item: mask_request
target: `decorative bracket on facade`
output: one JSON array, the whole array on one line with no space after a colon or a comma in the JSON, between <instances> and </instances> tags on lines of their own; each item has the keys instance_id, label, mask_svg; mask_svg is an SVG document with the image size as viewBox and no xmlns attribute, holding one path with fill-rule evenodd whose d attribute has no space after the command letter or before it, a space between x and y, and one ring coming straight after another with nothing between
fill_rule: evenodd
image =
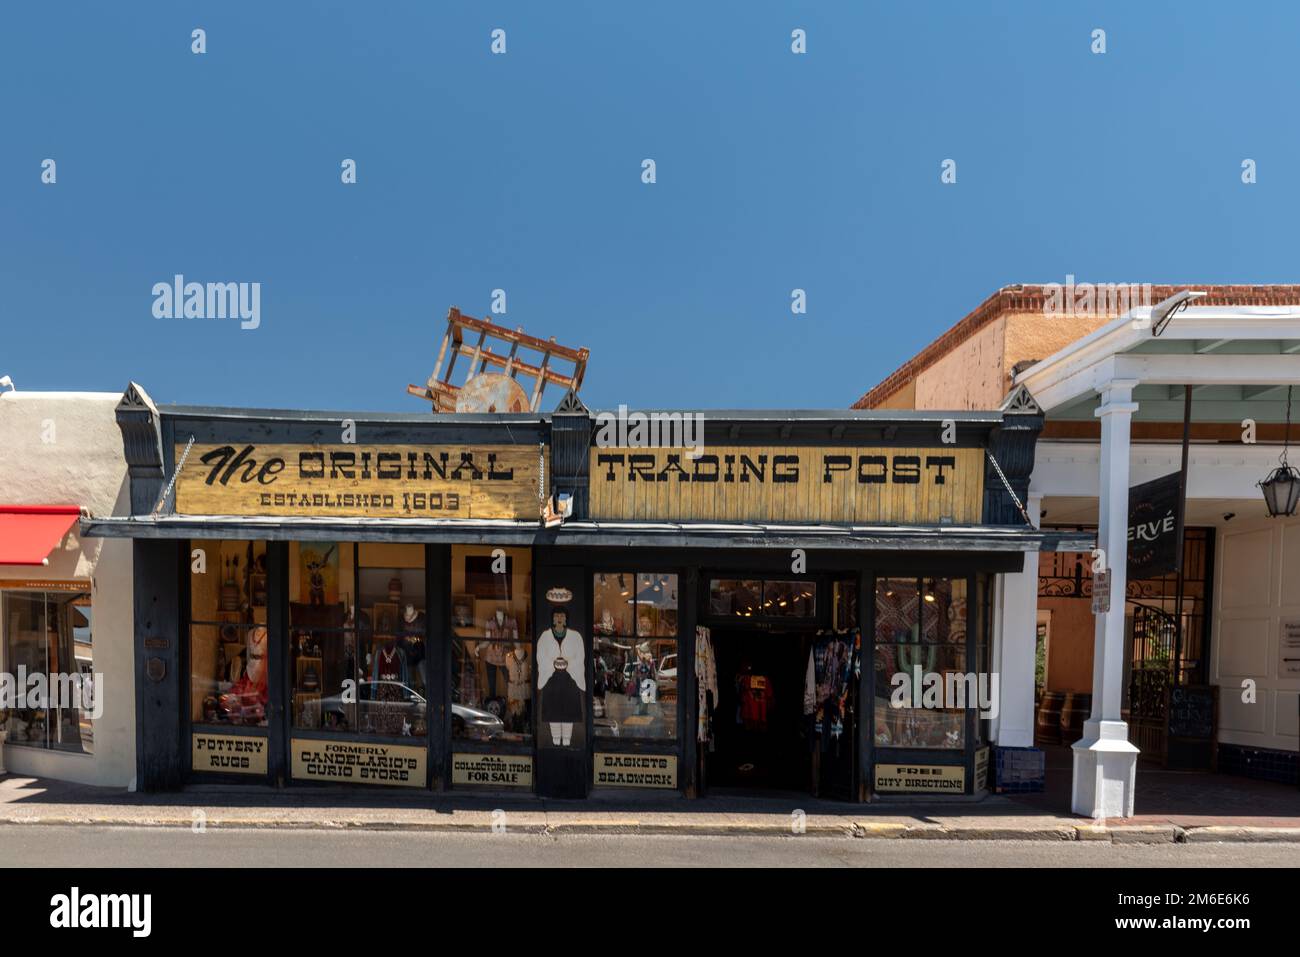
<instances>
[{"instance_id":1,"label":"decorative bracket on facade","mask_svg":"<svg viewBox=\"0 0 1300 957\"><path fill-rule=\"evenodd\" d=\"M565 496L572 504L567 517L584 518L588 515L590 456L593 421L589 410L573 390L568 390L554 412L551 421L551 443L552 483L557 503Z\"/></svg>"},{"instance_id":2,"label":"decorative bracket on facade","mask_svg":"<svg viewBox=\"0 0 1300 957\"><path fill-rule=\"evenodd\" d=\"M1010 391L999 408L1004 414L1015 415L1043 415L1043 410L1028 389L1023 384Z\"/></svg>"},{"instance_id":3,"label":"decorative bracket on facade","mask_svg":"<svg viewBox=\"0 0 1300 957\"><path fill-rule=\"evenodd\" d=\"M1033 527L1023 503L1027 500L1030 478L1033 468L1036 443L1045 421L1044 411L1026 387L1021 384L1010 392L1000 407L1003 417L1002 423L990 432L986 461L984 521L989 524L1017 524L1020 520Z\"/></svg>"},{"instance_id":4,"label":"decorative bracket on facade","mask_svg":"<svg viewBox=\"0 0 1300 957\"><path fill-rule=\"evenodd\" d=\"M131 381L115 409L115 417L123 437L123 450L130 480L131 512L136 515L149 514L161 489L165 478L161 443L161 421L157 407L143 387Z\"/></svg>"},{"instance_id":5,"label":"decorative bracket on facade","mask_svg":"<svg viewBox=\"0 0 1300 957\"><path fill-rule=\"evenodd\" d=\"M568 390L554 411L553 415L577 415L590 416L590 412L574 390Z\"/></svg>"}]
</instances>

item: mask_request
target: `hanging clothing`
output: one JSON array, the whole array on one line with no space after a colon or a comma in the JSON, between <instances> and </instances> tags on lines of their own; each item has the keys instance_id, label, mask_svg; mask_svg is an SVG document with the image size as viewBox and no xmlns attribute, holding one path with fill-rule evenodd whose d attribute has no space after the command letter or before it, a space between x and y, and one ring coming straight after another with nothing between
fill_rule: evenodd
<instances>
[{"instance_id":1,"label":"hanging clothing","mask_svg":"<svg viewBox=\"0 0 1300 957\"><path fill-rule=\"evenodd\" d=\"M488 618L484 627L485 642L476 644L476 651L488 665L505 668L507 652L510 646L507 642L513 643L518 642L518 631L515 618L507 616L499 623L494 615Z\"/></svg>"},{"instance_id":2,"label":"hanging clothing","mask_svg":"<svg viewBox=\"0 0 1300 957\"><path fill-rule=\"evenodd\" d=\"M507 687L507 714L510 730L527 732L529 725L525 717L531 702L532 680L531 659L527 649L520 645L511 649L506 655Z\"/></svg>"},{"instance_id":3,"label":"hanging clothing","mask_svg":"<svg viewBox=\"0 0 1300 957\"><path fill-rule=\"evenodd\" d=\"M511 702L521 702L531 698L531 663L527 650L512 649L506 656L506 666L508 674L508 697Z\"/></svg>"},{"instance_id":4,"label":"hanging clothing","mask_svg":"<svg viewBox=\"0 0 1300 957\"><path fill-rule=\"evenodd\" d=\"M501 622L498 622L495 613L487 619L484 629L484 637L488 640L503 640L513 642L518 642L518 627L515 619L510 616L504 616Z\"/></svg>"},{"instance_id":5,"label":"hanging clothing","mask_svg":"<svg viewBox=\"0 0 1300 957\"><path fill-rule=\"evenodd\" d=\"M372 718L375 733L393 735L399 734L403 731L405 696L402 685L406 684L407 676L406 656L400 646L395 645L390 652L381 646L375 650L372 676L373 688Z\"/></svg>"},{"instance_id":6,"label":"hanging clothing","mask_svg":"<svg viewBox=\"0 0 1300 957\"><path fill-rule=\"evenodd\" d=\"M856 662L860 639L855 632L853 643L849 641L850 636L829 632L818 635L810 651L805 681L804 713L813 717L814 741L821 739L824 747L826 737L837 739L843 734L845 713L852 676L858 666Z\"/></svg>"},{"instance_id":7,"label":"hanging clothing","mask_svg":"<svg viewBox=\"0 0 1300 957\"><path fill-rule=\"evenodd\" d=\"M712 693L712 703L717 703L718 696L717 664L709 629L704 626L697 626L696 633L695 664L697 683L698 708L697 715L697 740L701 742L709 741L711 735L711 703L708 696Z\"/></svg>"},{"instance_id":8,"label":"hanging clothing","mask_svg":"<svg viewBox=\"0 0 1300 957\"><path fill-rule=\"evenodd\" d=\"M391 651L386 650L384 646L380 646L375 650L372 660L372 671L371 680L375 682L398 682L406 685L408 678L407 661L406 654L400 646L395 644Z\"/></svg>"}]
</instances>

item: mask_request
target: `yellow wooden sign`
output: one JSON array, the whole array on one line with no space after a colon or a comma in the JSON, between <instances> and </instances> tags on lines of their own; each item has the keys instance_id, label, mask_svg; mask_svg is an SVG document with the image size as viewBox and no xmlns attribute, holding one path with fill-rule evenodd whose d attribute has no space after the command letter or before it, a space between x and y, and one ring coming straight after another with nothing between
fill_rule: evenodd
<instances>
[{"instance_id":1,"label":"yellow wooden sign","mask_svg":"<svg viewBox=\"0 0 1300 957\"><path fill-rule=\"evenodd\" d=\"M394 785L422 788L426 785L427 754L426 747L295 738L291 740L291 774L294 779L384 785Z\"/></svg>"},{"instance_id":2,"label":"yellow wooden sign","mask_svg":"<svg viewBox=\"0 0 1300 957\"><path fill-rule=\"evenodd\" d=\"M979 448L863 448L795 447L708 447L694 460L684 448L593 448L590 454L591 514L596 520L729 521L788 523L824 522L847 524L977 524L982 517L983 453Z\"/></svg>"},{"instance_id":3,"label":"yellow wooden sign","mask_svg":"<svg viewBox=\"0 0 1300 957\"><path fill-rule=\"evenodd\" d=\"M907 764L877 764L875 771L875 791L881 793L964 793L965 768L961 766L923 766Z\"/></svg>"},{"instance_id":4,"label":"yellow wooden sign","mask_svg":"<svg viewBox=\"0 0 1300 957\"><path fill-rule=\"evenodd\" d=\"M176 514L475 519L533 519L539 517L539 449L535 446L508 445L388 446L335 445L325 446L236 443L193 446L176 481ZM176 462L180 460L185 446L176 446Z\"/></svg>"},{"instance_id":5,"label":"yellow wooden sign","mask_svg":"<svg viewBox=\"0 0 1300 957\"><path fill-rule=\"evenodd\" d=\"M499 755L476 753L452 753L452 783L458 785L531 787L533 783L533 757L524 755Z\"/></svg>"},{"instance_id":6,"label":"yellow wooden sign","mask_svg":"<svg viewBox=\"0 0 1300 957\"><path fill-rule=\"evenodd\" d=\"M672 755L635 754L631 753L598 753L594 753L594 772L593 781L596 786L674 789L678 787L677 757Z\"/></svg>"},{"instance_id":7,"label":"yellow wooden sign","mask_svg":"<svg viewBox=\"0 0 1300 957\"><path fill-rule=\"evenodd\" d=\"M269 743L266 736L228 735L194 732L192 736L192 770L203 772L230 773L265 776L267 772L267 755Z\"/></svg>"}]
</instances>

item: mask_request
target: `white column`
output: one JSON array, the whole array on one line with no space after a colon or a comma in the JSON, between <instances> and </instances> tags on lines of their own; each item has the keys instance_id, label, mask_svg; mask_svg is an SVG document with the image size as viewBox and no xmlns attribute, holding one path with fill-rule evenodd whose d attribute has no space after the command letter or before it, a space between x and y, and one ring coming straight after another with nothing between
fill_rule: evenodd
<instances>
[{"instance_id":1,"label":"white column","mask_svg":"<svg viewBox=\"0 0 1300 957\"><path fill-rule=\"evenodd\" d=\"M1101 421L1098 548L1104 549L1106 566L1110 571L1111 610L1096 616L1091 718L1084 723L1083 737L1073 745L1072 812L1094 818L1133 816L1137 748L1129 742L1127 725L1121 718L1122 685L1124 670L1124 644L1131 417L1138 407L1132 400L1133 380L1114 380L1101 390L1102 403L1096 412Z\"/></svg>"},{"instance_id":2,"label":"white column","mask_svg":"<svg viewBox=\"0 0 1300 957\"><path fill-rule=\"evenodd\" d=\"M999 707L996 732L996 744L1006 747L1032 747L1034 743L1034 707L1037 616L1037 593L1039 577L1039 552L1025 553L1022 571L1002 576L997 668L999 675ZM1034 524L1038 526L1043 494L1031 491L1025 508Z\"/></svg>"}]
</instances>

